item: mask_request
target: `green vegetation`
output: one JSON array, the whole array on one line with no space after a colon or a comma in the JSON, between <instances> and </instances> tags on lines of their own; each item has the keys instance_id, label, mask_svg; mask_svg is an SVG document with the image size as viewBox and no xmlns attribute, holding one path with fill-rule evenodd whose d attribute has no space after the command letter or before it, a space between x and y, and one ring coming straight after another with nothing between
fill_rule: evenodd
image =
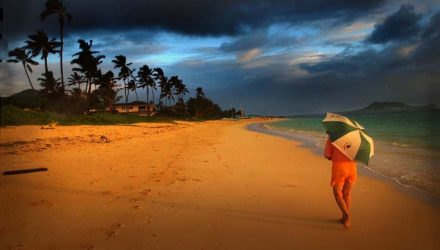
<instances>
[{"instance_id":1,"label":"green vegetation","mask_svg":"<svg viewBox=\"0 0 440 250\"><path fill-rule=\"evenodd\" d=\"M174 122L174 120L170 118L139 116L135 114L113 114L105 112L101 112L87 115L70 115L47 111L39 111L22 109L14 106L7 105L1 107L1 118L0 120L1 126L12 125L44 125L54 123L61 125L105 125L128 124L147 122Z\"/></svg>"}]
</instances>

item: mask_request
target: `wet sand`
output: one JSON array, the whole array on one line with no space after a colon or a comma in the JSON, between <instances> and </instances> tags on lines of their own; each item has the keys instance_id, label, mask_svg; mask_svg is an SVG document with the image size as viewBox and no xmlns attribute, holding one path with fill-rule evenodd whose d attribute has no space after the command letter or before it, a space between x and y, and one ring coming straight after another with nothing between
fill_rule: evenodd
<instances>
[{"instance_id":1,"label":"wet sand","mask_svg":"<svg viewBox=\"0 0 440 250\"><path fill-rule=\"evenodd\" d=\"M340 215L329 186L330 174L330 162L304 147L302 143L247 130L246 126L256 120L240 121L216 121L200 123L152 124L139 124L127 126L58 126L41 129L41 125L0 128L0 171L46 167L49 171L15 175L0 175L0 249L323 249L438 249L440 245L440 215L438 206L407 195L385 181L361 175L353 190L352 229L346 230L337 221Z\"/></svg>"}]
</instances>

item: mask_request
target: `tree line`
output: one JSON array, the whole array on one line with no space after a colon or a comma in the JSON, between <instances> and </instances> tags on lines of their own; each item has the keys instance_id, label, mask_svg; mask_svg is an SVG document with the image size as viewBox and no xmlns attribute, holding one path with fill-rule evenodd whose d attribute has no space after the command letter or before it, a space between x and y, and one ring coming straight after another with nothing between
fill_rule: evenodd
<instances>
[{"instance_id":1,"label":"tree line","mask_svg":"<svg viewBox=\"0 0 440 250\"><path fill-rule=\"evenodd\" d=\"M68 113L86 113L93 109L98 110L106 108L112 110L114 105L124 97L126 105L131 92L135 94L136 100L139 102L138 89L145 89L147 103L157 105L160 115L179 116L191 116L199 118L216 118L235 115L235 110L222 111L218 105L206 98L202 88L197 88L195 97L188 99L186 103L183 98L190 92L183 80L176 75L168 77L161 68L144 65L138 69L134 68L125 55L118 55L113 58L112 63L117 75L111 70L105 71L100 67L106 56L93 49L93 40L78 39L79 51L72 56L71 64L73 73L65 80L63 66L64 32L65 24L71 22L72 17L67 11L66 6L59 0L48 0L45 4L44 9L40 15L42 22L50 16L56 16L59 24L60 41L56 38L50 38L42 29L28 36L24 46L15 48L8 53L10 58L8 62L21 64L29 82L31 89L35 89L29 74L33 72L33 67L40 64L34 60L38 55L44 63L44 72L37 80L41 87L40 95L48 100L48 104L41 108ZM53 72L48 67L48 55L59 55L60 78L56 78ZM155 101L155 94L159 90L159 98Z\"/></svg>"}]
</instances>

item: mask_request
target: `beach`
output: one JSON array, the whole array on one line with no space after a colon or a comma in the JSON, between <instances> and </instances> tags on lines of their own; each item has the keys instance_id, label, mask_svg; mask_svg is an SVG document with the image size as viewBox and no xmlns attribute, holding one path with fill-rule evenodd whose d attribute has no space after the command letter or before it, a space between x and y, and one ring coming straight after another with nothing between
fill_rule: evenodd
<instances>
[{"instance_id":1,"label":"beach","mask_svg":"<svg viewBox=\"0 0 440 250\"><path fill-rule=\"evenodd\" d=\"M438 202L420 198L387 181L361 173L353 189L352 227L346 230L338 221L340 214L329 185L331 163L298 140L291 140L247 129L250 124L265 121L257 119L235 121L225 120L202 122L148 123L119 126L31 126L1 127L0 132L0 168L1 172L20 169L45 168L49 171L15 175L0 175L0 249L324 249L438 249L440 245L440 212Z\"/></svg>"}]
</instances>

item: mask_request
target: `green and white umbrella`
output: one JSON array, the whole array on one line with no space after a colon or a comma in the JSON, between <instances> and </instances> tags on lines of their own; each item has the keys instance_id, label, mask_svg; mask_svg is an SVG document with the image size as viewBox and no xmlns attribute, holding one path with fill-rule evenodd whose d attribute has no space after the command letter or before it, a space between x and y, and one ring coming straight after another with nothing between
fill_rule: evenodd
<instances>
[{"instance_id":1,"label":"green and white umbrella","mask_svg":"<svg viewBox=\"0 0 440 250\"><path fill-rule=\"evenodd\" d=\"M322 122L328 133L332 144L351 160L354 160L368 164L369 160L374 154L374 145L373 141L371 137L367 135L365 129L359 123L344 116L337 114L331 113L327 113L326 117Z\"/></svg>"}]
</instances>

